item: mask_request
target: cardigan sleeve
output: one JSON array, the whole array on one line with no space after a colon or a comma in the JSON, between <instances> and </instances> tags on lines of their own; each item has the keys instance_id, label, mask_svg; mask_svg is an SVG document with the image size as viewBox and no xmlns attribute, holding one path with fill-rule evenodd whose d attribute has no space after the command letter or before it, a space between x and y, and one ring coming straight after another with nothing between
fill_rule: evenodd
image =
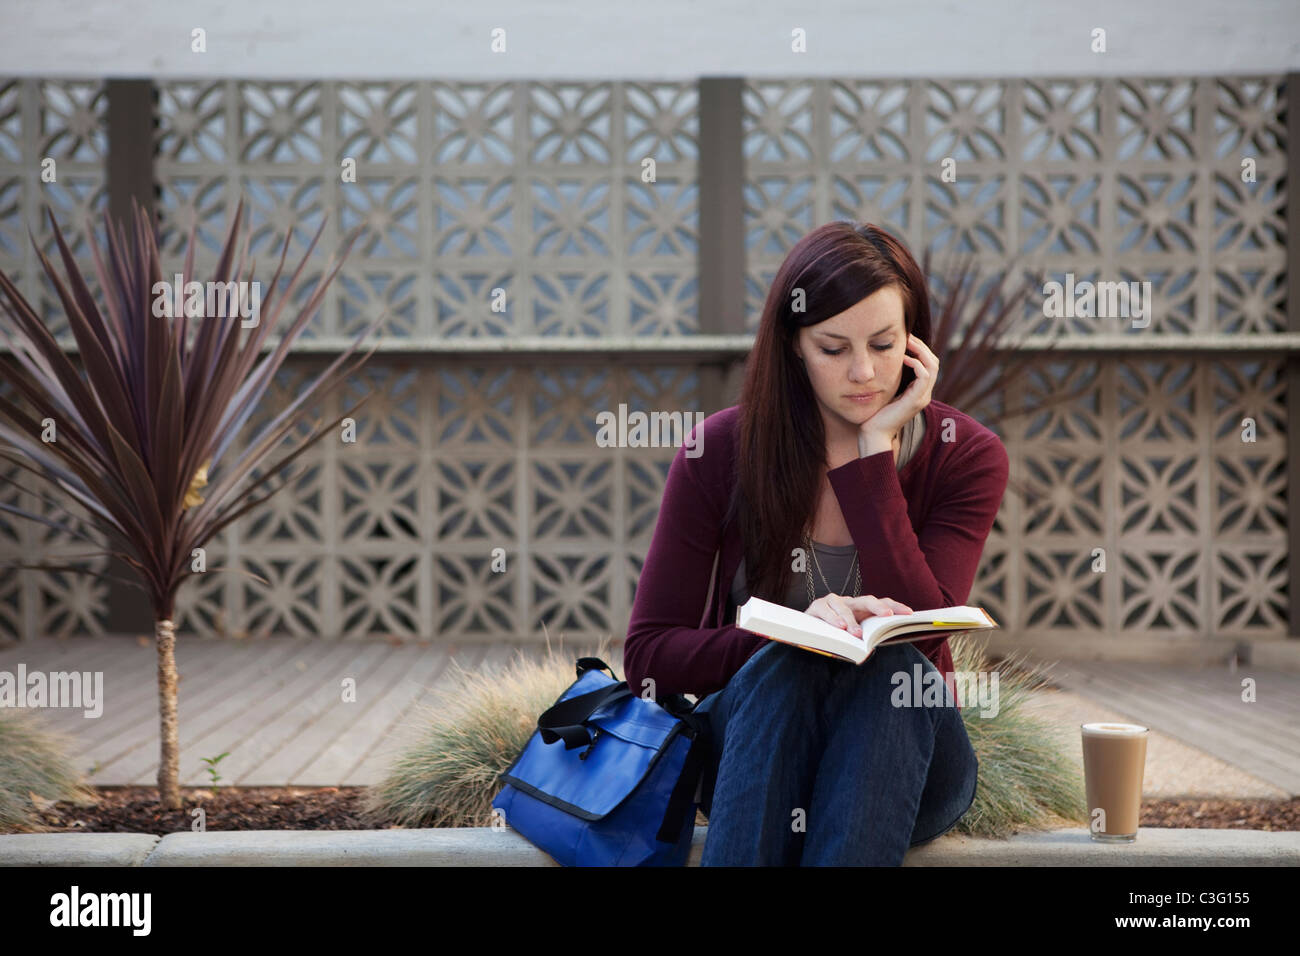
<instances>
[{"instance_id":1,"label":"cardigan sleeve","mask_svg":"<svg viewBox=\"0 0 1300 956\"><path fill-rule=\"evenodd\" d=\"M705 493L696 473L704 457L688 458L685 445L679 447L669 469L653 536L636 589L623 656L624 675L632 692L641 696L649 685L642 682L652 678L654 697L690 692L700 698L721 688L752 654L768 641L733 625L719 628L698 626L704 615L715 554L721 542L722 504ZM717 586L724 589L727 583L719 580Z\"/></svg>"},{"instance_id":2,"label":"cardigan sleeve","mask_svg":"<svg viewBox=\"0 0 1300 956\"><path fill-rule=\"evenodd\" d=\"M883 451L847 462L827 473L850 532L858 548L864 592L900 601L914 610L966 605L986 541L998 513L1009 475L1009 460L1002 442L989 430L966 451L956 452L942 464L940 484L934 489L934 501L918 534L913 530L891 451ZM918 651L933 660L946 638L942 636L915 642Z\"/></svg>"}]
</instances>

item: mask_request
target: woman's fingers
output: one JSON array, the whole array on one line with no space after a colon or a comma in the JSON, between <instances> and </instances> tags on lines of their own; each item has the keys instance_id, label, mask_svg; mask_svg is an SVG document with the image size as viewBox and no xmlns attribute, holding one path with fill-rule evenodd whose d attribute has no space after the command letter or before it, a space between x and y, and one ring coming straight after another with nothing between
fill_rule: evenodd
<instances>
[{"instance_id":1,"label":"woman's fingers","mask_svg":"<svg viewBox=\"0 0 1300 956\"><path fill-rule=\"evenodd\" d=\"M807 612L845 630L858 636L863 633L859 621L869 616L886 616L896 614L910 614L913 610L908 606L895 600L871 595L848 597L832 593L828 593L815 601L809 607Z\"/></svg>"},{"instance_id":2,"label":"woman's fingers","mask_svg":"<svg viewBox=\"0 0 1300 956\"><path fill-rule=\"evenodd\" d=\"M833 614L839 617L842 626L852 633L860 635L862 630L858 624L858 617L851 602L843 596L831 593L824 596Z\"/></svg>"},{"instance_id":3,"label":"woman's fingers","mask_svg":"<svg viewBox=\"0 0 1300 956\"><path fill-rule=\"evenodd\" d=\"M880 616L892 614L894 610L889 604L887 599L877 597L873 595L863 595L852 598L855 609L859 612L861 617Z\"/></svg>"},{"instance_id":4,"label":"woman's fingers","mask_svg":"<svg viewBox=\"0 0 1300 956\"><path fill-rule=\"evenodd\" d=\"M855 607L869 616L882 616L896 614L912 614L912 609L908 606L890 598L877 597L873 595L865 595L853 599L855 603Z\"/></svg>"},{"instance_id":5,"label":"woman's fingers","mask_svg":"<svg viewBox=\"0 0 1300 956\"><path fill-rule=\"evenodd\" d=\"M912 613L912 609L908 606L898 601L888 598L876 598L888 611L897 614L908 614Z\"/></svg>"}]
</instances>

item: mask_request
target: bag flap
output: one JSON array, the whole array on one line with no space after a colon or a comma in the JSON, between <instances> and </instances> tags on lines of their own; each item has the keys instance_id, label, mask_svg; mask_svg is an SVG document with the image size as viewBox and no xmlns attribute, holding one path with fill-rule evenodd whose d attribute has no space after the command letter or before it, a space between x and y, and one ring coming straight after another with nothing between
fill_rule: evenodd
<instances>
[{"instance_id":1,"label":"bag flap","mask_svg":"<svg viewBox=\"0 0 1300 956\"><path fill-rule=\"evenodd\" d=\"M592 714L588 724L596 735L593 745L566 750L562 740L547 745L536 731L517 760L500 778L526 793L587 820L599 820L618 807L643 781L682 726L680 721L653 701L632 697L606 704ZM558 699L563 700L613 683L607 674L595 670L586 672Z\"/></svg>"},{"instance_id":2,"label":"bag flap","mask_svg":"<svg viewBox=\"0 0 1300 956\"><path fill-rule=\"evenodd\" d=\"M605 705L593 713L588 723L631 743L658 750L678 725L678 719L654 702L638 698L626 699Z\"/></svg>"}]
</instances>

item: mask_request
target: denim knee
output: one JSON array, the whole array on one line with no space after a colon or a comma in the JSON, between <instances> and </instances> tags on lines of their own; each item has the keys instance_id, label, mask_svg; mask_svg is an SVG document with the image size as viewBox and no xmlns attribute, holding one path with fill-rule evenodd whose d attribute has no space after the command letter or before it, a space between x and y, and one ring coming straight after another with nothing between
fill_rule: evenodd
<instances>
[{"instance_id":1,"label":"denim knee","mask_svg":"<svg viewBox=\"0 0 1300 956\"><path fill-rule=\"evenodd\" d=\"M835 675L834 665L851 666L824 656L773 641L752 655L721 691L709 695L699 702L695 712L705 716L709 746L701 787L701 806L707 818L711 810L712 795L726 740L730 732L745 733L747 728L736 723L738 716L742 723L761 723L768 732L777 731L780 739L772 740L772 746L781 747L793 744L814 746L826 729L822 706ZM762 706L761 712L746 710L750 704Z\"/></svg>"},{"instance_id":2,"label":"denim knee","mask_svg":"<svg viewBox=\"0 0 1300 956\"><path fill-rule=\"evenodd\" d=\"M926 673L926 669L935 670L934 665L910 643L888 645L877 648L867 660L860 665L842 663L831 692L836 707L850 706L852 701L865 702L879 700L893 701L896 690L902 682L912 682L917 674L916 667L921 666L920 675ZM925 711L932 725L938 720L933 707L920 708Z\"/></svg>"},{"instance_id":3,"label":"denim knee","mask_svg":"<svg viewBox=\"0 0 1300 956\"><path fill-rule=\"evenodd\" d=\"M752 656L730 680L722 693L728 704L733 705L758 687L773 700L783 697L806 701L808 693L816 693L829 687L837 665L843 662L782 643L773 641Z\"/></svg>"},{"instance_id":4,"label":"denim knee","mask_svg":"<svg viewBox=\"0 0 1300 956\"><path fill-rule=\"evenodd\" d=\"M979 760L966 732L963 718L955 708L944 708L940 712L930 770L910 842L913 847L934 839L952 829L973 806L978 786Z\"/></svg>"},{"instance_id":5,"label":"denim knee","mask_svg":"<svg viewBox=\"0 0 1300 956\"><path fill-rule=\"evenodd\" d=\"M896 698L906 701L925 700L927 705L920 708L929 714L937 728L942 711L949 710L959 713L952 689L932 661L924 655L910 642L887 648L892 652L884 663L889 675L889 693L892 701ZM939 681L938 691L940 695L939 706L934 706L932 681Z\"/></svg>"}]
</instances>

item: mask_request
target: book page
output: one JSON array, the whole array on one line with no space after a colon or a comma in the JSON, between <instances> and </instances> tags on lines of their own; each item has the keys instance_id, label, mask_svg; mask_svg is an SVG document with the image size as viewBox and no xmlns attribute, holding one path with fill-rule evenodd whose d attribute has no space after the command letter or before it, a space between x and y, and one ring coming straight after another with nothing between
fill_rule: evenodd
<instances>
[{"instance_id":1,"label":"book page","mask_svg":"<svg viewBox=\"0 0 1300 956\"><path fill-rule=\"evenodd\" d=\"M737 626L773 640L858 663L863 662L881 643L914 641L947 631L988 629L999 626L984 609L966 606L956 606L899 614L868 617L859 622L863 632L860 638L844 629L807 613L752 596L736 613Z\"/></svg>"}]
</instances>

